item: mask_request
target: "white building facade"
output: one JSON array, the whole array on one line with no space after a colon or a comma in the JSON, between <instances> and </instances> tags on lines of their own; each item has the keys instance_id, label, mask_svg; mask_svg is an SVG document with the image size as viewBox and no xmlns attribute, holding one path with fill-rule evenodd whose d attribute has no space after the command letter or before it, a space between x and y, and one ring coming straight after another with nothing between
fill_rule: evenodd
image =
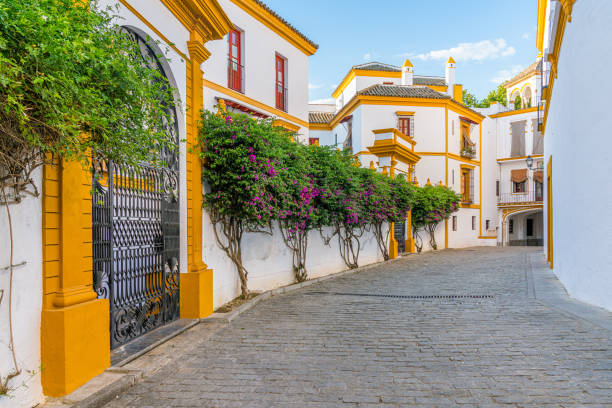
<instances>
[{"instance_id":1,"label":"white building facade","mask_svg":"<svg viewBox=\"0 0 612 408\"><path fill-rule=\"evenodd\" d=\"M610 180L612 165L609 155L612 143L609 136L612 119L607 109L610 87L609 81L612 56L610 41L612 37L612 2L595 0L539 0L537 45L545 62L542 113L542 128L544 139L545 190L544 194L545 250L550 265L572 297L612 310L612 257L610 233L612 221L607 214L612 200L612 184Z\"/></svg>"},{"instance_id":2,"label":"white building facade","mask_svg":"<svg viewBox=\"0 0 612 408\"><path fill-rule=\"evenodd\" d=\"M354 66L349 72L333 94L335 104L325 107L313 106L310 115L310 142L325 145L333 145L350 149L362 165L392 175L404 174L408 180L422 184L444 184L462 195L461 209L436 230L436 240L439 248L456 248L480 245L495 245L495 237L487 234L482 214L481 187L482 183L481 160L482 155L481 126L484 116L462 104L462 86L455 82L455 62L451 57L446 65L446 75L442 77L415 75L413 65L407 60L402 67L375 62ZM396 239L401 245L402 236L396 228ZM425 239L423 250L431 249Z\"/></svg>"},{"instance_id":3,"label":"white building facade","mask_svg":"<svg viewBox=\"0 0 612 408\"><path fill-rule=\"evenodd\" d=\"M485 205L485 229L496 234L498 245L537 246L543 245L543 219L542 215L543 197L543 138L538 126L538 117L539 91L535 88L540 82L539 60L505 84L507 92L506 106L499 103L492 103L490 108L476 109L487 116L483 123L483 133L485 157L483 161Z\"/></svg>"}]
</instances>

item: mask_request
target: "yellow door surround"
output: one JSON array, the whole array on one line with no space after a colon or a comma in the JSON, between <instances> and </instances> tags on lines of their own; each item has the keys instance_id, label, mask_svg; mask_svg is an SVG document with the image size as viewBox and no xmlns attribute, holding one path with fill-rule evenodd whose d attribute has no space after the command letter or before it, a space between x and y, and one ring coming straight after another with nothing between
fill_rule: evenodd
<instances>
[{"instance_id":1,"label":"yellow door surround","mask_svg":"<svg viewBox=\"0 0 612 408\"><path fill-rule=\"evenodd\" d=\"M60 161L43 167L42 200L43 210L43 304L41 328L41 371L43 391L47 396L62 396L68 394L102 372L110 366L110 315L108 299L98 299L93 289L92 213L91 174L83 169L80 163ZM202 199L201 166L197 149L197 119L202 106L202 73L200 65L210 54L203 45L208 41L222 38L233 26L216 0L162 0L162 2L190 32L188 47L190 55L186 61L187 71L188 126L187 143L196 149L188 153L187 161L188 273L181 274L181 317L204 317L212 312L212 273L202 261ZM136 11L135 15L164 40L163 32L146 21Z\"/></svg>"}]
</instances>

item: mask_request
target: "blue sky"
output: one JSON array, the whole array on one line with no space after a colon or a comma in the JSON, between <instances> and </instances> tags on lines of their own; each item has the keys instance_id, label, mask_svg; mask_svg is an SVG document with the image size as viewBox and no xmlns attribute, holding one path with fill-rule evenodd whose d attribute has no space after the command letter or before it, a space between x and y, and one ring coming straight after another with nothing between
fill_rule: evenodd
<instances>
[{"instance_id":1,"label":"blue sky","mask_svg":"<svg viewBox=\"0 0 612 408\"><path fill-rule=\"evenodd\" d=\"M508 79L534 61L537 55L535 42L537 9L537 0L387 0L383 1L343 0L264 0L269 6L319 45L319 50L309 61L309 85L311 101L327 99L352 66L369 61L376 61L399 65L408 57L415 67L415 74L443 76L448 53L452 54L457 63L456 80L481 99L504 79Z\"/></svg>"}]
</instances>

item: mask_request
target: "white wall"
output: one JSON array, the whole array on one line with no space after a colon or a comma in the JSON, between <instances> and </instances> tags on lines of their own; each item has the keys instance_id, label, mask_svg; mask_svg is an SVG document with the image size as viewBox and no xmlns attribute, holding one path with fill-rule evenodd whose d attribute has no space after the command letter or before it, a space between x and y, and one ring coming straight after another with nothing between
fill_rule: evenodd
<instances>
[{"instance_id":1,"label":"white wall","mask_svg":"<svg viewBox=\"0 0 612 408\"><path fill-rule=\"evenodd\" d=\"M273 235L258 233L245 233L242 244L243 262L248 272L248 284L249 290L258 291L264 291L291 284L295 282L292 266L291 252L286 246L276 226ZM213 271L213 307L217 308L240 295L240 283L236 269L232 262L217 244L208 215L204 213L203 222L203 252L204 260ZM309 278L314 278L342 271L347 268L340 256L337 236L332 239L329 246L324 245L318 230L311 232L309 236L307 258L307 269ZM359 266L382 261L375 238L372 234L366 232L361 240L362 247L359 258Z\"/></svg>"},{"instance_id":2,"label":"white wall","mask_svg":"<svg viewBox=\"0 0 612 408\"><path fill-rule=\"evenodd\" d=\"M26 265L14 267L13 278L12 320L17 360L22 374L8 382L10 389L8 398L0 396L0 408L31 407L43 400L40 366L40 332L42 301L42 199L26 196L21 203L9 205L13 228L14 256L13 265L24 263ZM9 294L9 270L4 268L9 267L10 243L6 206L0 204L0 290L5 291L0 306L0 376L3 381L14 368L9 345L9 321L8 316ZM37 169L34 178L36 185L40 190L42 178L42 170Z\"/></svg>"},{"instance_id":3,"label":"white wall","mask_svg":"<svg viewBox=\"0 0 612 408\"><path fill-rule=\"evenodd\" d=\"M609 83L612 52L610 41L612 37L612 2L597 0L582 0L574 3L571 22L566 25L558 66L558 74L549 102L550 106L545 132L545 166L552 155L553 171L553 195L554 271L573 297L612 310L612 257L610 233L612 229L612 218L609 213L612 196L612 162L610 158L612 118L609 112L610 87Z\"/></svg>"},{"instance_id":4,"label":"white wall","mask_svg":"<svg viewBox=\"0 0 612 408\"><path fill-rule=\"evenodd\" d=\"M244 74L245 95L271 107L276 108L275 83L275 58L277 53L287 59L286 85L288 90L288 113L308 123L308 56L290 43L229 0L219 0L220 5L237 28L244 33L242 37ZM228 87L228 35L222 39L206 43L206 48L211 52L211 56L202 65L204 73L204 78L224 87ZM216 103L214 97L217 91L206 89L204 106L211 111ZM301 133L308 136L308 129L302 129ZM261 107L253 109L261 111Z\"/></svg>"}]
</instances>

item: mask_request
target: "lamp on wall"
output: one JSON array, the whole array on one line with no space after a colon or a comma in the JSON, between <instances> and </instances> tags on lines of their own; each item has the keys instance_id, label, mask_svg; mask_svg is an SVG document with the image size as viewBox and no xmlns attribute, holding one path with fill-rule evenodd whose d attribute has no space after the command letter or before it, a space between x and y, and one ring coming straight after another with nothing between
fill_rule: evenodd
<instances>
[{"instance_id":1,"label":"lamp on wall","mask_svg":"<svg viewBox=\"0 0 612 408\"><path fill-rule=\"evenodd\" d=\"M540 162L535 169L533 166L534 159L530 156L527 156L526 160L526 164L529 170L534 171L544 170L543 169L543 164L544 163Z\"/></svg>"}]
</instances>

